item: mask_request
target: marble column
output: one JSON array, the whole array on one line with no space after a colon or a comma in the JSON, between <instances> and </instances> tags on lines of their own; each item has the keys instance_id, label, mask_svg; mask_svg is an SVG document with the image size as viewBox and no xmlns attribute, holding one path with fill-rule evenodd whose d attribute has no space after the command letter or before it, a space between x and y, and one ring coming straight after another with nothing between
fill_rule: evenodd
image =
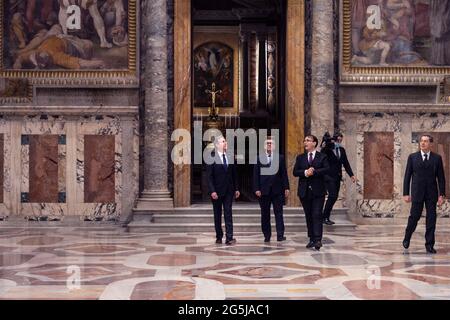
<instances>
[{"instance_id":1,"label":"marble column","mask_svg":"<svg viewBox=\"0 0 450 320\"><path fill-rule=\"evenodd\" d=\"M334 49L333 38L333 1L327 0L314 0L312 3L312 10L313 14L312 21L312 59L311 63L312 67L311 102L311 130L312 134L316 135L320 140L325 131L334 132L334 76L333 53Z\"/></svg>"},{"instance_id":2,"label":"marble column","mask_svg":"<svg viewBox=\"0 0 450 320\"><path fill-rule=\"evenodd\" d=\"M287 168L290 184L291 195L287 200L287 205L291 207L299 206L300 202L297 196L297 186L298 178L293 177L293 168L295 164L296 156L303 150L304 128L304 82L305 40L304 15L304 0L287 0L286 52L286 80L285 115L285 143L286 147L285 154Z\"/></svg>"},{"instance_id":3,"label":"marble column","mask_svg":"<svg viewBox=\"0 0 450 320\"><path fill-rule=\"evenodd\" d=\"M157 206L174 206L168 186L168 142L169 138L167 130L168 123L167 68L167 13L166 0L142 1L142 22L144 35L143 39L145 47L145 74L142 83L145 89L144 100L145 114L144 161L144 189L138 201L138 209L153 208Z\"/></svg>"}]
</instances>

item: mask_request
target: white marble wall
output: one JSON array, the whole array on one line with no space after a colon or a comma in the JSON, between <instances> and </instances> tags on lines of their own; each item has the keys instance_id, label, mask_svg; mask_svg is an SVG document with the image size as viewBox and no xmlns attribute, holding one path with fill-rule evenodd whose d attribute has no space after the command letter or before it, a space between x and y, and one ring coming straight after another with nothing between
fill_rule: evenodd
<instances>
[{"instance_id":1,"label":"white marble wall","mask_svg":"<svg viewBox=\"0 0 450 320\"><path fill-rule=\"evenodd\" d=\"M68 217L77 220L123 220L130 214L138 195L139 143L138 122L136 116L127 114L126 116L48 116L46 120L36 116L26 116L22 117L6 116L0 120L0 134L4 134L4 201L0 205L0 217L11 219L22 219L37 220L43 216L50 220L63 220ZM21 135L54 134L66 136L66 144L58 144L58 192L66 192L66 203L21 203L21 192L29 192L29 145L21 145ZM115 135L115 203L84 203L84 135Z\"/></svg>"},{"instance_id":2,"label":"white marble wall","mask_svg":"<svg viewBox=\"0 0 450 320\"><path fill-rule=\"evenodd\" d=\"M363 107L353 106L345 106L340 116L340 127L344 134L344 142L350 163L359 181L355 186L348 178L345 182L346 187L343 194L345 204L349 209L350 218L358 223L403 223L409 215L410 205L403 202L403 184L404 172L409 154L418 150L418 143L412 143L412 132L419 132L429 133L438 132L450 132L450 119L447 114L433 114L433 118L430 114L422 113L410 113L405 107L405 112L388 112L378 113L371 111L364 112ZM364 181L364 136L365 132L391 132L394 136L394 175L392 199L366 199L363 192L365 183L373 183L373 181ZM447 203L438 210L438 216L443 217L448 217L450 213L450 205Z\"/></svg>"}]
</instances>

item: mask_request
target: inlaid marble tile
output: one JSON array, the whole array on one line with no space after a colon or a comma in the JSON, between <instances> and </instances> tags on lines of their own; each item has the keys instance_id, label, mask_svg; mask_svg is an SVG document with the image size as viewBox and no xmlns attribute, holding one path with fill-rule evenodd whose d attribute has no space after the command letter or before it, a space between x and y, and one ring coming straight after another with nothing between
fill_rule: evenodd
<instances>
[{"instance_id":1,"label":"inlaid marble tile","mask_svg":"<svg viewBox=\"0 0 450 320\"><path fill-rule=\"evenodd\" d=\"M194 299L195 295L195 284L189 282L179 281L152 281L150 282L145 282L137 284L134 289L132 293L130 298L134 300L190 300Z\"/></svg>"},{"instance_id":2,"label":"inlaid marble tile","mask_svg":"<svg viewBox=\"0 0 450 320\"><path fill-rule=\"evenodd\" d=\"M147 264L157 266L181 266L192 265L196 263L196 256L194 255L182 254L162 254L160 255L153 255L148 259Z\"/></svg>"},{"instance_id":3,"label":"inlaid marble tile","mask_svg":"<svg viewBox=\"0 0 450 320\"><path fill-rule=\"evenodd\" d=\"M390 281L380 280L379 287L374 286L373 288L369 288L366 280L353 280L342 283L346 288L351 291L352 294L361 299L370 300L408 300L417 299L420 297L402 284Z\"/></svg>"}]
</instances>

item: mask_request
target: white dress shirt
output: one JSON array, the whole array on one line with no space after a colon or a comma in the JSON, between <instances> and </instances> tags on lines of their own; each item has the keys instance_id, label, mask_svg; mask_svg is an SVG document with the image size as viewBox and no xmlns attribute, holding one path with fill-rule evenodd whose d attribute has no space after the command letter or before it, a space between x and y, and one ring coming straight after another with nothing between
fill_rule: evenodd
<instances>
[{"instance_id":1,"label":"white dress shirt","mask_svg":"<svg viewBox=\"0 0 450 320\"><path fill-rule=\"evenodd\" d=\"M427 160L430 160L430 151L427 153L426 153L421 150L422 160L423 162L425 159L425 155L427 155Z\"/></svg>"}]
</instances>

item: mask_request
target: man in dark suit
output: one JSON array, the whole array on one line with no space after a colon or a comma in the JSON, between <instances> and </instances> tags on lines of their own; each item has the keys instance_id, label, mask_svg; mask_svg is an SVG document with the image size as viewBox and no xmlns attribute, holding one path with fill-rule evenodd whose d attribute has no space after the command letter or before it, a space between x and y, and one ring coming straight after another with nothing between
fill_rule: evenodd
<instances>
[{"instance_id":1,"label":"man in dark suit","mask_svg":"<svg viewBox=\"0 0 450 320\"><path fill-rule=\"evenodd\" d=\"M325 186L324 177L329 169L329 164L326 155L317 151L318 139L312 135L307 135L304 140L304 144L306 152L297 156L293 172L294 176L299 177L298 188L298 195L302 204L305 214L308 232L309 242L306 247L310 248L314 247L318 251L322 246L323 222L323 207L325 199L326 190Z\"/></svg>"},{"instance_id":2,"label":"man in dark suit","mask_svg":"<svg viewBox=\"0 0 450 320\"><path fill-rule=\"evenodd\" d=\"M212 200L214 213L214 219L216 235L216 243L221 245L222 241L223 233L221 222L222 214L222 206L224 211L224 215L226 236L226 244L229 245L236 243L236 239L233 238L232 205L233 197L237 199L240 195L238 188L237 173L234 161L230 162L229 154L227 156L227 143L225 138L222 136L215 140L214 164L207 164L207 179L209 192Z\"/></svg>"},{"instance_id":3,"label":"man in dark suit","mask_svg":"<svg viewBox=\"0 0 450 320\"><path fill-rule=\"evenodd\" d=\"M437 253L434 248L435 240L436 214L436 203L440 206L443 204L445 195L445 178L442 159L440 155L430 151L433 138L429 135L421 135L419 143L420 147L420 151L409 155L404 178L403 193L405 202L412 202L410 214L407 225L403 242L404 249L408 249L410 244L410 240L420 218L425 204L426 210L426 229L425 240L426 238L425 248L428 253ZM410 182L411 184L411 195L410 192Z\"/></svg>"},{"instance_id":4,"label":"man in dark suit","mask_svg":"<svg viewBox=\"0 0 450 320\"><path fill-rule=\"evenodd\" d=\"M328 198L325 204L323 215L323 223L327 225L332 225L336 223L329 219L330 217L332 209L338 198L342 179L342 168L343 166L354 184L357 180L354 175L348 160L344 147L342 147L343 135L340 133L331 137L328 144L325 140L325 145L321 151L327 155L330 168L329 172L326 174L325 179L326 188L328 193Z\"/></svg>"},{"instance_id":5,"label":"man in dark suit","mask_svg":"<svg viewBox=\"0 0 450 320\"><path fill-rule=\"evenodd\" d=\"M274 140L269 137L265 142L265 155L257 159L257 163L254 165L253 176L253 189L259 200L261 211L261 226L264 237L264 242L270 242L271 234L270 211L271 203L273 207L276 223L277 241L283 241L287 239L284 235L283 206L285 198L289 196L289 184L284 157L274 152L275 148Z\"/></svg>"}]
</instances>

